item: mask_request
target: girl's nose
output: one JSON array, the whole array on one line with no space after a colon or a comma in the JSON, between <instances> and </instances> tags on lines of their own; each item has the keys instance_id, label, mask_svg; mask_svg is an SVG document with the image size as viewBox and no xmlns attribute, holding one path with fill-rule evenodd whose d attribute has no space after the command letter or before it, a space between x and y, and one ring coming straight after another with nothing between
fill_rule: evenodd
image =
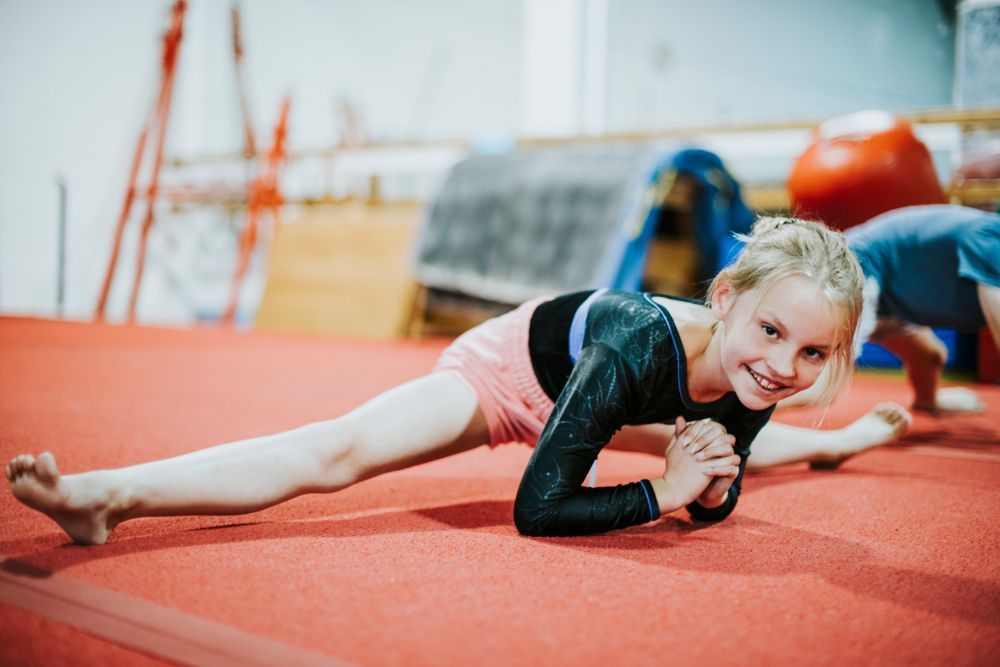
<instances>
[{"instance_id":1,"label":"girl's nose","mask_svg":"<svg viewBox=\"0 0 1000 667\"><path fill-rule=\"evenodd\" d=\"M793 379L795 375L795 354L782 351L772 356L769 360L769 364L776 380L787 381Z\"/></svg>"}]
</instances>

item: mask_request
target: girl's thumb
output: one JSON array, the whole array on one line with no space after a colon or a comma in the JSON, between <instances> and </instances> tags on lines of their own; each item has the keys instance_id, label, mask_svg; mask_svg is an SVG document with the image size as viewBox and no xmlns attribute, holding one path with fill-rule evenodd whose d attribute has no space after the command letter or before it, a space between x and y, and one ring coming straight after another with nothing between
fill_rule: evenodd
<instances>
[{"instance_id":1,"label":"girl's thumb","mask_svg":"<svg viewBox=\"0 0 1000 667\"><path fill-rule=\"evenodd\" d=\"M687 423L683 416L677 415L675 422L675 435L678 435L686 429Z\"/></svg>"}]
</instances>

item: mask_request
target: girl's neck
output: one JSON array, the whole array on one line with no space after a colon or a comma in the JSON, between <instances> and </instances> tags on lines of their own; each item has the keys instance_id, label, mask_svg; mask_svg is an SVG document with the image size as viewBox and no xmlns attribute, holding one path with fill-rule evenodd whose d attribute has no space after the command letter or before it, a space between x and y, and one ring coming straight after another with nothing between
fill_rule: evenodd
<instances>
[{"instance_id":1,"label":"girl's neck","mask_svg":"<svg viewBox=\"0 0 1000 667\"><path fill-rule=\"evenodd\" d=\"M706 306L682 301L663 298L657 298L658 302L668 310L679 334L687 366L687 390L691 399L700 402L709 402L722 396L733 389L722 369L721 360L721 350L723 327Z\"/></svg>"},{"instance_id":2,"label":"girl's neck","mask_svg":"<svg viewBox=\"0 0 1000 667\"><path fill-rule=\"evenodd\" d=\"M700 402L711 402L721 397L733 389L722 368L721 362L722 324L717 321L713 323L699 323L685 326L681 332L681 337L687 361L687 388L691 399Z\"/></svg>"}]
</instances>

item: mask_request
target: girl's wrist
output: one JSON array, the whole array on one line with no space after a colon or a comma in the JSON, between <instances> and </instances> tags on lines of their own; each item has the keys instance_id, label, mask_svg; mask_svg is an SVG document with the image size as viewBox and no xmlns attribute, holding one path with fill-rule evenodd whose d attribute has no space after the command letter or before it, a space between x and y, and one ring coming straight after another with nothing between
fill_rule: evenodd
<instances>
[{"instance_id":1,"label":"girl's wrist","mask_svg":"<svg viewBox=\"0 0 1000 667\"><path fill-rule=\"evenodd\" d=\"M662 477L656 477L648 480L654 491L660 514L663 515L670 513L680 508L676 498Z\"/></svg>"}]
</instances>

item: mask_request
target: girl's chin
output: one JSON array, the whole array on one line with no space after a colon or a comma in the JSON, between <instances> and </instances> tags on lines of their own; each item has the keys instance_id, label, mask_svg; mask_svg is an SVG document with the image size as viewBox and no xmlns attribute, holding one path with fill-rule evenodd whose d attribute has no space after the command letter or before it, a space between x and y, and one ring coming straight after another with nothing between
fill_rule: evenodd
<instances>
[{"instance_id":1,"label":"girl's chin","mask_svg":"<svg viewBox=\"0 0 1000 667\"><path fill-rule=\"evenodd\" d=\"M777 396L773 398L760 396L755 392L738 392L737 396L742 404L747 408L754 410L761 410L768 409L775 404L785 396Z\"/></svg>"}]
</instances>

